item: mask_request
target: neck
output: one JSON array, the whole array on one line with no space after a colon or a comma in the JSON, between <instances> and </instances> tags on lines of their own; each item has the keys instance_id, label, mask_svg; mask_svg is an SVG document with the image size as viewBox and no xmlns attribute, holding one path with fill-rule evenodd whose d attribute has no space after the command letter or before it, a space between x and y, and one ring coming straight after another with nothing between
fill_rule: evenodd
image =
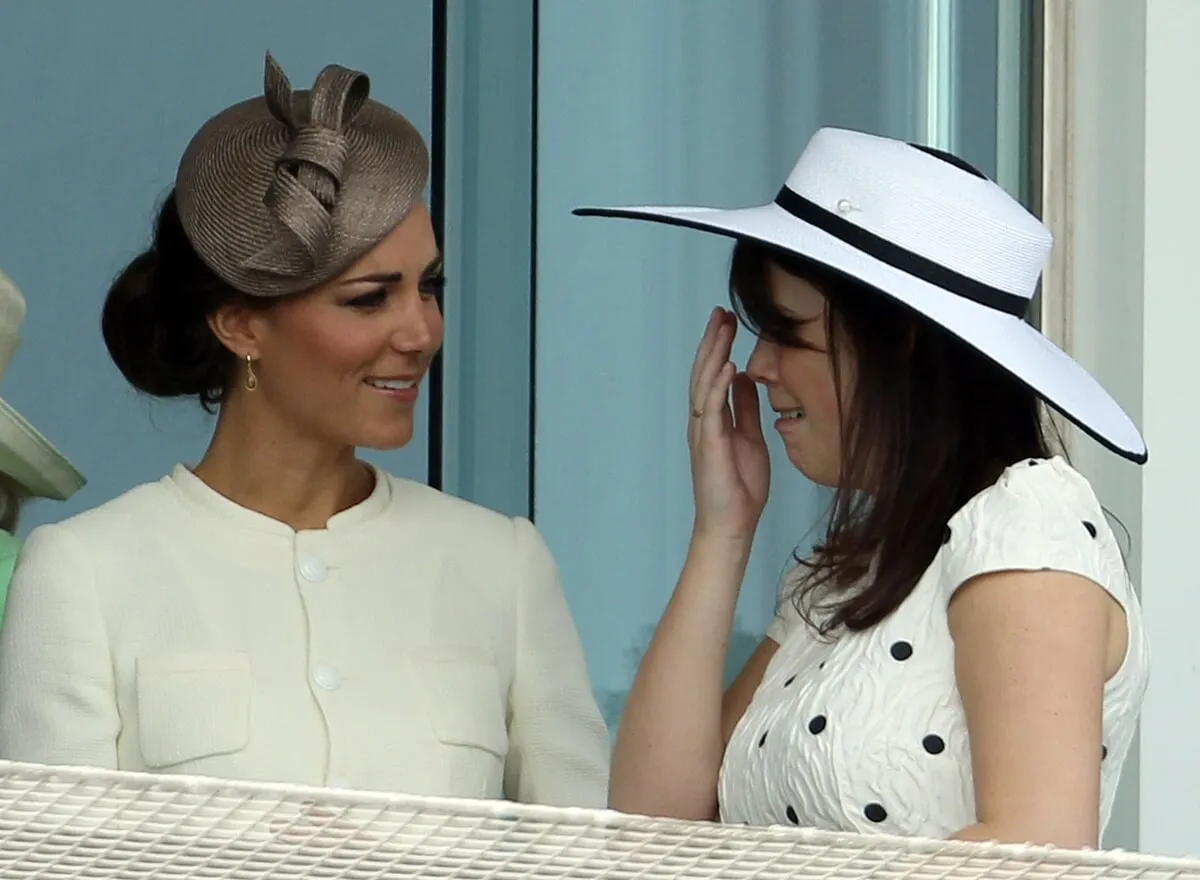
<instances>
[{"instance_id":1,"label":"neck","mask_svg":"<svg viewBox=\"0 0 1200 880\"><path fill-rule=\"evenodd\" d=\"M304 437L272 417L267 406L248 406L236 396L223 404L212 441L205 455L193 472L211 488L239 505L301 530L323 529L331 516L363 501L373 490L373 475L369 468L356 458L354 447Z\"/></svg>"}]
</instances>

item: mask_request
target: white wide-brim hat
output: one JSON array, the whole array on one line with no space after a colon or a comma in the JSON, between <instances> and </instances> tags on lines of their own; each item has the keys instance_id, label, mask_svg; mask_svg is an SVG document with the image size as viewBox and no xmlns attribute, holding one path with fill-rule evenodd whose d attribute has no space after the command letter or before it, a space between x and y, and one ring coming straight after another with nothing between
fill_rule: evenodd
<instances>
[{"instance_id":1,"label":"white wide-brim hat","mask_svg":"<svg viewBox=\"0 0 1200 880\"><path fill-rule=\"evenodd\" d=\"M86 483L85 478L50 442L8 403L0 398L0 473L7 475L31 496L65 501ZM0 271L0 380L2 380L21 341L20 333L26 311L25 301L18 287Z\"/></svg>"},{"instance_id":2,"label":"white wide-brim hat","mask_svg":"<svg viewBox=\"0 0 1200 880\"><path fill-rule=\"evenodd\" d=\"M733 210L702 207L591 207L575 209L577 215L638 219L702 230L749 241L806 258L863 283L896 300L951 332L1008 371L1105 447L1141 465L1148 452L1138 427L1097 381L1025 319L1053 243L1049 230L1001 187L950 155L896 140L844 129L822 128L815 133L772 204Z\"/></svg>"}]
</instances>

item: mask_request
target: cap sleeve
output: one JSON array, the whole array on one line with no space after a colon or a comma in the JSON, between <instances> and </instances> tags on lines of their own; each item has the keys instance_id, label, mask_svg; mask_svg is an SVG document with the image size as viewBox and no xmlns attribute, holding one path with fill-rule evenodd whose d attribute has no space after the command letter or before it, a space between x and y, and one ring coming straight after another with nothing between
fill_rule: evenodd
<instances>
[{"instance_id":1,"label":"cap sleeve","mask_svg":"<svg viewBox=\"0 0 1200 880\"><path fill-rule=\"evenodd\" d=\"M799 618L798 611L788 597L781 597L775 615L766 628L766 636L780 646L785 642L789 633Z\"/></svg>"},{"instance_id":2,"label":"cap sleeve","mask_svg":"<svg viewBox=\"0 0 1200 880\"><path fill-rule=\"evenodd\" d=\"M796 604L797 591L805 574L805 570L802 564L796 564L787 571L782 578L776 597L776 608L773 618L767 626L765 635L777 644L782 645L797 626L808 627Z\"/></svg>"},{"instance_id":3,"label":"cap sleeve","mask_svg":"<svg viewBox=\"0 0 1200 880\"><path fill-rule=\"evenodd\" d=\"M977 576L1004 571L1054 571L1075 574L1096 582L1124 607L1130 588L1120 548L1089 482L1060 458L1033 460L1009 467L995 484L977 495L950 520L941 557L943 587L947 603L961 586Z\"/></svg>"}]
</instances>

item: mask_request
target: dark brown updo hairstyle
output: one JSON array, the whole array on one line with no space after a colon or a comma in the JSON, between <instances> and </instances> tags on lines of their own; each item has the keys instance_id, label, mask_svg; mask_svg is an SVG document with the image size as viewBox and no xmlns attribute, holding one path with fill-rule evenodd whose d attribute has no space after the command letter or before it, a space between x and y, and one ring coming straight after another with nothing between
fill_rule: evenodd
<instances>
[{"instance_id":1,"label":"dark brown updo hairstyle","mask_svg":"<svg viewBox=\"0 0 1200 880\"><path fill-rule=\"evenodd\" d=\"M824 536L809 556L796 555L803 574L794 601L807 623L826 634L839 628L862 631L884 620L906 599L940 550L950 518L976 494L994 482L1006 467L1022 460L1049 457L1044 409L1037 395L1027 386L957 337L885 294L819 264L742 241L735 246L730 277L731 302L742 321L756 335L788 348L804 347L795 322L772 299L768 273L770 264L813 285L828 299L825 318L836 388L848 361L852 359L855 381L850 401L837 396L841 420L841 473Z\"/></svg>"},{"instance_id":2,"label":"dark brown updo hairstyle","mask_svg":"<svg viewBox=\"0 0 1200 880\"><path fill-rule=\"evenodd\" d=\"M205 410L214 411L225 398L238 366L237 358L217 338L207 321L219 308L232 303L267 309L273 300L246 296L219 279L200 259L183 230L173 189L158 212L151 246L132 260L112 284L103 306L101 329L110 357L127 381L139 392L161 398L196 396Z\"/></svg>"}]
</instances>

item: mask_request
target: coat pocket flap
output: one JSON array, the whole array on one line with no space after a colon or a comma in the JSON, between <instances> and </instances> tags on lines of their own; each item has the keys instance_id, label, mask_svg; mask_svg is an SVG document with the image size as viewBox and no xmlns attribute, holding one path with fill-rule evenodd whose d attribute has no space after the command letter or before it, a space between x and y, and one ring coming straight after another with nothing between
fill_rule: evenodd
<instances>
[{"instance_id":1,"label":"coat pocket flap","mask_svg":"<svg viewBox=\"0 0 1200 880\"><path fill-rule=\"evenodd\" d=\"M248 744L250 727L251 677L249 655L238 652L192 652L139 657L136 663L136 683L139 744L143 759L148 767L157 770L199 759L241 751Z\"/></svg>"}]
</instances>

